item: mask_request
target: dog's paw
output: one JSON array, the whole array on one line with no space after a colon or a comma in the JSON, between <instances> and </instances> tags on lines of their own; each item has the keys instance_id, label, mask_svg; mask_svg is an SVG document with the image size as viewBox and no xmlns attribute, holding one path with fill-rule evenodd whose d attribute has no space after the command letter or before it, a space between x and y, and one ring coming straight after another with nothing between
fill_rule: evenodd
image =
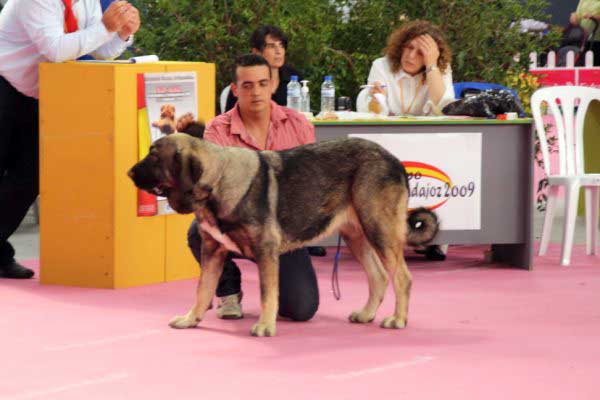
<instances>
[{"instance_id":1,"label":"dog's paw","mask_svg":"<svg viewBox=\"0 0 600 400\"><path fill-rule=\"evenodd\" d=\"M268 337L275 336L276 332L276 328L275 324L267 324L261 323L259 322L254 325L251 330L251 335L257 337L263 337L267 336Z\"/></svg>"},{"instance_id":2,"label":"dog's paw","mask_svg":"<svg viewBox=\"0 0 600 400\"><path fill-rule=\"evenodd\" d=\"M407 323L406 319L403 319L395 316L391 316L383 319L381 326L382 328L395 329L402 329L406 327Z\"/></svg>"},{"instance_id":3,"label":"dog's paw","mask_svg":"<svg viewBox=\"0 0 600 400\"><path fill-rule=\"evenodd\" d=\"M183 316L176 316L172 318L169 324L172 328L181 329L191 328L195 327L199 324L200 320L194 316L189 313Z\"/></svg>"},{"instance_id":4,"label":"dog's paw","mask_svg":"<svg viewBox=\"0 0 600 400\"><path fill-rule=\"evenodd\" d=\"M369 323L373 321L374 317L374 315L363 310L364 311L355 311L350 314L348 318L350 322L357 323Z\"/></svg>"}]
</instances>

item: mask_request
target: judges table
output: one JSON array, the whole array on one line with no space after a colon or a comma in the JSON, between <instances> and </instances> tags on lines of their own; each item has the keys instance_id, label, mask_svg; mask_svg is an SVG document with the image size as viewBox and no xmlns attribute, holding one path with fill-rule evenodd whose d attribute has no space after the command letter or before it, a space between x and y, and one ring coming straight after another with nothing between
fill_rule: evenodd
<instances>
[{"instance_id":1,"label":"judges table","mask_svg":"<svg viewBox=\"0 0 600 400\"><path fill-rule=\"evenodd\" d=\"M399 119L391 121L314 121L317 141L340 137L357 136L379 142L394 153L404 164L410 176L411 203L415 195L425 202L421 205L433 208L440 215L441 229L434 242L438 244L491 244L492 260L519 268L532 269L532 253L533 236L533 161L534 143L531 119L503 120L469 119Z\"/></svg>"}]
</instances>

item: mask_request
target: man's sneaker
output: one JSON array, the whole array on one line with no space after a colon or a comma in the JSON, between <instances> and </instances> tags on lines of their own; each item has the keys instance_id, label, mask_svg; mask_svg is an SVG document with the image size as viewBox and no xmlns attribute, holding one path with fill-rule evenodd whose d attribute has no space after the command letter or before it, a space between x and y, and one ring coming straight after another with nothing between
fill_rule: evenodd
<instances>
[{"instance_id":1,"label":"man's sneaker","mask_svg":"<svg viewBox=\"0 0 600 400\"><path fill-rule=\"evenodd\" d=\"M23 279L28 279L33 277L34 271L30 269L23 266L15 261L5 265L0 266L0 278Z\"/></svg>"},{"instance_id":2,"label":"man's sneaker","mask_svg":"<svg viewBox=\"0 0 600 400\"><path fill-rule=\"evenodd\" d=\"M242 292L239 293L219 298L219 304L216 311L217 313L217 317L223 319L238 319L243 318L242 305L241 307Z\"/></svg>"}]
</instances>

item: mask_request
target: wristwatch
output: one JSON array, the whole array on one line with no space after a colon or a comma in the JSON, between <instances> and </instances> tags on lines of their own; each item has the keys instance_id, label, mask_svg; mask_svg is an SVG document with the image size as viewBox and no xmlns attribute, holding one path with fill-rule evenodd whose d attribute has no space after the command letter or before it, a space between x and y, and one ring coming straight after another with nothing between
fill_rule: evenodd
<instances>
[{"instance_id":1,"label":"wristwatch","mask_svg":"<svg viewBox=\"0 0 600 400\"><path fill-rule=\"evenodd\" d=\"M426 74L430 73L430 72L435 70L439 70L436 64L433 64L433 65L426 67L425 71L426 73Z\"/></svg>"}]
</instances>

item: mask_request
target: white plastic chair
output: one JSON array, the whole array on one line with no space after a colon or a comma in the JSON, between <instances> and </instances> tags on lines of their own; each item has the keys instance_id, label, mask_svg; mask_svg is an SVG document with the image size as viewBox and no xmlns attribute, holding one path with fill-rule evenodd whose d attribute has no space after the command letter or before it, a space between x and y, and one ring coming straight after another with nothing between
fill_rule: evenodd
<instances>
[{"instance_id":1,"label":"white plastic chair","mask_svg":"<svg viewBox=\"0 0 600 400\"><path fill-rule=\"evenodd\" d=\"M356 103L356 108L357 112L362 113L369 113L369 88L363 88L357 96ZM388 115L389 110L387 105L383 105L382 114Z\"/></svg>"},{"instance_id":2,"label":"white plastic chair","mask_svg":"<svg viewBox=\"0 0 600 400\"><path fill-rule=\"evenodd\" d=\"M220 110L222 114L223 113L227 110L225 110L227 102L227 99L229 95L231 89L230 85L227 85L222 91L219 98L220 102Z\"/></svg>"},{"instance_id":3,"label":"white plastic chair","mask_svg":"<svg viewBox=\"0 0 600 400\"><path fill-rule=\"evenodd\" d=\"M556 86L539 89L531 97L531 105L537 133L543 158L545 171L548 178L548 197L539 254L544 255L548 249L559 186L564 186L566 191L565 214L561 256L561 265L569 265L571 256L580 187L585 189L586 213L586 255L597 254L600 178L600 174L586 174L584 166L584 153L583 132L586 113L590 102L594 100L600 100L600 89L580 86ZM550 163L549 150L541 109L543 101L547 103L548 107L555 119L558 149L558 173L552 171Z\"/></svg>"},{"instance_id":4,"label":"white plastic chair","mask_svg":"<svg viewBox=\"0 0 600 400\"><path fill-rule=\"evenodd\" d=\"M368 107L367 100L369 88L363 88L359 93L357 96L356 101L356 108L357 112L369 112Z\"/></svg>"}]
</instances>

